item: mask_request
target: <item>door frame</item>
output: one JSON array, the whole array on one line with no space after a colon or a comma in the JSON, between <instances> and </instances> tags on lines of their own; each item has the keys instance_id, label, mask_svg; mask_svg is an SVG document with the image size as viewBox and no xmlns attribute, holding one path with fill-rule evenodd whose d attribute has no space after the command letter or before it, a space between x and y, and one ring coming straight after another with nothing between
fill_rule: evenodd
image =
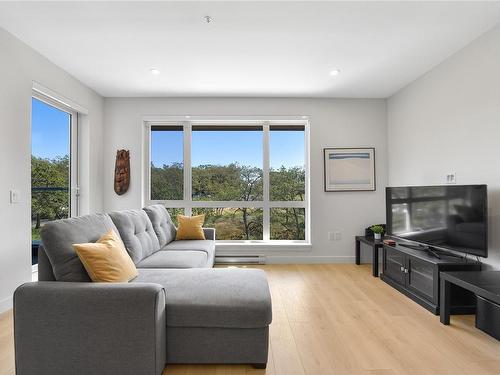
<instances>
[{"instance_id":1,"label":"door frame","mask_svg":"<svg viewBox=\"0 0 500 375\"><path fill-rule=\"evenodd\" d=\"M70 198L69 217L74 217L79 215L80 208L79 199L80 194L79 193L80 176L79 169L79 119L80 114L77 110L67 105L44 94L38 90L33 89L32 94L30 99L36 99L48 105L66 113L70 116L69 143L69 170L68 172L70 176L69 190ZM30 104L31 111L30 116L30 137L32 133L32 108ZM32 266L32 272L38 272L38 264ZM30 179L30 217L31 215L31 181Z\"/></svg>"}]
</instances>

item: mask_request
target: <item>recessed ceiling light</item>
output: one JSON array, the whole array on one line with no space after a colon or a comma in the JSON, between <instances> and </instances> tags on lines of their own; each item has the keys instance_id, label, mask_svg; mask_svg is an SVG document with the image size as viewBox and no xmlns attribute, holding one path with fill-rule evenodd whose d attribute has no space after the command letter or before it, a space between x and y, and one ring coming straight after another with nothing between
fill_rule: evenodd
<instances>
[{"instance_id":1,"label":"recessed ceiling light","mask_svg":"<svg viewBox=\"0 0 500 375\"><path fill-rule=\"evenodd\" d=\"M304 115L303 114L302 119L306 119L309 117Z\"/></svg>"},{"instance_id":2,"label":"recessed ceiling light","mask_svg":"<svg viewBox=\"0 0 500 375\"><path fill-rule=\"evenodd\" d=\"M159 75L160 73L160 71L159 70L155 68L151 68L150 71L151 74L154 75Z\"/></svg>"},{"instance_id":3,"label":"recessed ceiling light","mask_svg":"<svg viewBox=\"0 0 500 375\"><path fill-rule=\"evenodd\" d=\"M330 72L330 76L336 76L340 74L340 70L339 69L335 69L331 71Z\"/></svg>"},{"instance_id":4,"label":"recessed ceiling light","mask_svg":"<svg viewBox=\"0 0 500 375\"><path fill-rule=\"evenodd\" d=\"M186 115L185 118L188 119L192 116Z\"/></svg>"}]
</instances>

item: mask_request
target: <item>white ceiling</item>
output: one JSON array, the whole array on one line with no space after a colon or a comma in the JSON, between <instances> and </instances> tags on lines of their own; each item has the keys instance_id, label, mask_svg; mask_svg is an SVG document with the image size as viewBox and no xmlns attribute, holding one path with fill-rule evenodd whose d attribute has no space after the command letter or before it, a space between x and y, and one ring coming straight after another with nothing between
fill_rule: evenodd
<instances>
[{"instance_id":1,"label":"white ceiling","mask_svg":"<svg viewBox=\"0 0 500 375\"><path fill-rule=\"evenodd\" d=\"M220 96L385 97L389 96L500 22L500 2L222 2L113 2L0 2L0 25L68 72L104 96ZM337 77L331 77L328 72L336 67L342 71ZM203 22L204 15L210 15L214 20L210 25ZM155 77L149 71L153 66L162 73Z\"/></svg>"}]
</instances>

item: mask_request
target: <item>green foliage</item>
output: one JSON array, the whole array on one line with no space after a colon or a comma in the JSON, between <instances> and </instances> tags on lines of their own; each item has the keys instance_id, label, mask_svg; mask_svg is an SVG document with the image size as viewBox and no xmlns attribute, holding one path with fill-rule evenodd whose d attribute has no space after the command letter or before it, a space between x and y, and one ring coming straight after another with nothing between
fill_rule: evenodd
<instances>
[{"instance_id":1,"label":"green foliage","mask_svg":"<svg viewBox=\"0 0 500 375\"><path fill-rule=\"evenodd\" d=\"M262 200L262 170L256 167L242 166L236 163L233 163L225 166L213 165L202 165L192 169L192 184L193 200L218 201L249 201Z\"/></svg>"},{"instance_id":2,"label":"green foliage","mask_svg":"<svg viewBox=\"0 0 500 375\"><path fill-rule=\"evenodd\" d=\"M151 168L151 199L156 200L183 200L183 163L174 163L170 165L163 165L163 167L155 167L152 163Z\"/></svg>"},{"instance_id":3,"label":"green foliage","mask_svg":"<svg viewBox=\"0 0 500 375\"><path fill-rule=\"evenodd\" d=\"M32 227L32 233L31 237L33 241L38 240L40 240L41 239L40 234L40 228L38 228Z\"/></svg>"},{"instance_id":4,"label":"green foliage","mask_svg":"<svg viewBox=\"0 0 500 375\"><path fill-rule=\"evenodd\" d=\"M31 163L32 168L31 172L32 188L32 219L35 223L35 228L39 229L43 220L53 220L68 217L70 204L68 187L69 185L69 157L65 156L54 159L45 159L32 156ZM60 188L63 190L50 190L50 188Z\"/></svg>"},{"instance_id":5,"label":"green foliage","mask_svg":"<svg viewBox=\"0 0 500 375\"><path fill-rule=\"evenodd\" d=\"M270 172L270 199L276 201L303 201L305 193L305 172L303 167L295 167L287 168L283 166L281 168L272 170Z\"/></svg>"},{"instance_id":6,"label":"green foliage","mask_svg":"<svg viewBox=\"0 0 500 375\"><path fill-rule=\"evenodd\" d=\"M369 229L371 229L373 233L378 234L382 234L384 232L384 228L382 226L378 225L374 225Z\"/></svg>"},{"instance_id":7,"label":"green foliage","mask_svg":"<svg viewBox=\"0 0 500 375\"><path fill-rule=\"evenodd\" d=\"M262 209L242 208L193 208L193 215L205 214L205 227L212 227L216 229L217 237L218 240L263 240L263 219L262 221L263 214Z\"/></svg>"},{"instance_id":8,"label":"green foliage","mask_svg":"<svg viewBox=\"0 0 500 375\"><path fill-rule=\"evenodd\" d=\"M305 208L271 208L271 240L305 240Z\"/></svg>"},{"instance_id":9,"label":"green foliage","mask_svg":"<svg viewBox=\"0 0 500 375\"><path fill-rule=\"evenodd\" d=\"M194 201L263 201L263 169L231 163L227 165L203 165L192 168L192 192ZM221 240L261 240L263 228L262 209L246 208L198 208L193 210L193 215L206 214L205 226L215 227L217 231L217 238ZM274 201L303 201L305 196L305 172L303 167L295 167L287 168L283 166L270 171L270 199ZM172 164L161 167L151 166L151 199L156 200L183 200L183 164ZM305 210L301 208L273 208L271 212L271 239L282 240L305 240ZM172 213L173 218L177 215Z\"/></svg>"}]
</instances>

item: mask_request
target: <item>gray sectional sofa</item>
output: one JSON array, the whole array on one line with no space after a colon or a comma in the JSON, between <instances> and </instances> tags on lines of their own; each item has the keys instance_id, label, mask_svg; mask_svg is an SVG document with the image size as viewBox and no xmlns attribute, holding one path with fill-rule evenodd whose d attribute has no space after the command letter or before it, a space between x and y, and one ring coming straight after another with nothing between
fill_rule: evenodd
<instances>
[{"instance_id":1,"label":"gray sectional sofa","mask_svg":"<svg viewBox=\"0 0 500 375\"><path fill-rule=\"evenodd\" d=\"M17 375L51 375L55 374L80 375L160 375L166 363L188 363L249 364L265 369L268 353L268 332L272 317L270 293L265 273L259 269L213 268L215 252L215 229L204 229L206 240L174 241L176 229L166 209L159 204L139 210L120 211L108 214L96 214L47 223L42 230L42 246L39 251L39 282L23 284L14 293L14 325ZM138 270L139 275L129 283L92 283L83 266L72 247L73 243L94 242L110 228L119 234Z\"/></svg>"}]
</instances>

